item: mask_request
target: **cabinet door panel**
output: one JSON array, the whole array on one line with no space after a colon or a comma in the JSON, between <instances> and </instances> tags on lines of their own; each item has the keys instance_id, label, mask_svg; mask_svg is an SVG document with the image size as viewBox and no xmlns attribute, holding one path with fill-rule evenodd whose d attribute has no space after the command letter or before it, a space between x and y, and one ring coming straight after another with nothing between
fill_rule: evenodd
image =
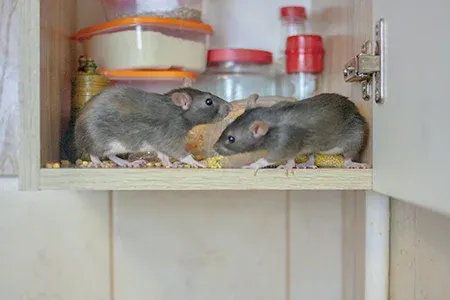
<instances>
[{"instance_id":1,"label":"cabinet door panel","mask_svg":"<svg viewBox=\"0 0 450 300\"><path fill-rule=\"evenodd\" d=\"M386 47L385 52L386 96L383 104L374 103L373 112L374 123L373 130L374 156L374 190L421 206L450 214L450 198L447 191L450 181L448 171L450 167L450 99L448 87L448 79L450 44L449 34L450 22L448 15L450 11L450 2L446 0L375 0L373 4L373 16L374 22L381 17L385 20Z\"/></svg>"}]
</instances>

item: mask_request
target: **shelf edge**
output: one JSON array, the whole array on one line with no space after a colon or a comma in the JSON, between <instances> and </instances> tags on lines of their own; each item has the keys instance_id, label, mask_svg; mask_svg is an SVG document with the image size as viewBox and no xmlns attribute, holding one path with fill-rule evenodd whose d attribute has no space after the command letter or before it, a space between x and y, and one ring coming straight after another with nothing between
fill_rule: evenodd
<instances>
[{"instance_id":1,"label":"shelf edge","mask_svg":"<svg viewBox=\"0 0 450 300\"><path fill-rule=\"evenodd\" d=\"M334 169L295 170L293 175L286 176L284 170L265 169L259 171L255 177L252 170L236 169L65 169L40 169L40 190L169 190L173 191L180 190L372 190L372 170Z\"/></svg>"}]
</instances>

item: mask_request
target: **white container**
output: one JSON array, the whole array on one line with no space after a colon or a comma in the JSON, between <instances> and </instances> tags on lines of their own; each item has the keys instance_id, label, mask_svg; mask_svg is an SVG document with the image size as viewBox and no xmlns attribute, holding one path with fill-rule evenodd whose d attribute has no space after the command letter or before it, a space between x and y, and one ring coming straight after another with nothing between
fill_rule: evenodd
<instances>
[{"instance_id":1,"label":"white container","mask_svg":"<svg viewBox=\"0 0 450 300\"><path fill-rule=\"evenodd\" d=\"M77 40L83 44L84 54L94 59L101 69L115 70L150 69L164 70L175 69L199 73L205 71L210 36L212 32L212 26L199 22L153 17L139 17L137 18L128 18L107 22L80 30L71 38Z\"/></svg>"},{"instance_id":2,"label":"white container","mask_svg":"<svg viewBox=\"0 0 450 300\"><path fill-rule=\"evenodd\" d=\"M173 89L184 87L191 87L197 77L193 72L174 71L134 71L112 70L103 70L101 71L109 80L111 85L115 85L132 86L148 92L163 94Z\"/></svg>"},{"instance_id":3,"label":"white container","mask_svg":"<svg viewBox=\"0 0 450 300\"><path fill-rule=\"evenodd\" d=\"M120 18L144 16L152 16L183 19L185 20L200 21L202 20L203 0L101 0L102 5L105 13L105 16L108 21Z\"/></svg>"}]
</instances>

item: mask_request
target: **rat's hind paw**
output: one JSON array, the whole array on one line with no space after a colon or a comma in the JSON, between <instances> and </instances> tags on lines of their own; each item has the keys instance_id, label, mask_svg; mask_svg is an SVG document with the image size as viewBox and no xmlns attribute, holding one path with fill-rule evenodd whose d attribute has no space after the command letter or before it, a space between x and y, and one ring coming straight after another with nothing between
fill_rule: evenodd
<instances>
[{"instance_id":1,"label":"rat's hind paw","mask_svg":"<svg viewBox=\"0 0 450 300\"><path fill-rule=\"evenodd\" d=\"M294 159L291 159L287 160L286 164L278 166L277 169L285 169L286 171L286 175L287 177L290 171L294 176L294 172L293 170L296 165Z\"/></svg>"},{"instance_id":2,"label":"rat's hind paw","mask_svg":"<svg viewBox=\"0 0 450 300\"><path fill-rule=\"evenodd\" d=\"M315 164L315 159L314 155L310 155L307 162L298 164L296 166L297 169L317 169L317 166Z\"/></svg>"},{"instance_id":3,"label":"rat's hind paw","mask_svg":"<svg viewBox=\"0 0 450 300\"><path fill-rule=\"evenodd\" d=\"M145 166L147 162L144 160L136 160L132 162L126 162L126 166L128 167L137 168L143 167Z\"/></svg>"},{"instance_id":4,"label":"rat's hind paw","mask_svg":"<svg viewBox=\"0 0 450 300\"><path fill-rule=\"evenodd\" d=\"M366 169L370 168L370 165L365 163L362 163L354 162L350 159L345 159L344 163L344 167L352 169Z\"/></svg>"},{"instance_id":5,"label":"rat's hind paw","mask_svg":"<svg viewBox=\"0 0 450 300\"><path fill-rule=\"evenodd\" d=\"M196 160L190 155L189 155L179 160L182 162L195 167L206 168L207 166L207 164L203 162L200 162Z\"/></svg>"},{"instance_id":6,"label":"rat's hind paw","mask_svg":"<svg viewBox=\"0 0 450 300\"><path fill-rule=\"evenodd\" d=\"M88 163L87 167L90 168L103 168L104 166L104 165L101 160L100 160L98 156L92 155L90 155L91 160L92 161Z\"/></svg>"}]
</instances>

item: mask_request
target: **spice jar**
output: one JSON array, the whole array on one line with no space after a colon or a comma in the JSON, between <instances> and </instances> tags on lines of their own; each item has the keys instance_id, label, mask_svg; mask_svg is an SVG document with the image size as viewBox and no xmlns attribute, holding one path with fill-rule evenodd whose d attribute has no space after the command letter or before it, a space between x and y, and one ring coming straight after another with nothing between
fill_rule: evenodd
<instances>
[{"instance_id":1,"label":"spice jar","mask_svg":"<svg viewBox=\"0 0 450 300\"><path fill-rule=\"evenodd\" d=\"M285 63L286 73L284 81L287 87L285 96L294 97L300 100L306 98L313 96L317 90L319 81L319 75L323 70L323 58L324 52L322 38L318 35L296 35L288 37L286 44L286 65Z\"/></svg>"},{"instance_id":2,"label":"spice jar","mask_svg":"<svg viewBox=\"0 0 450 300\"><path fill-rule=\"evenodd\" d=\"M285 69L285 51L286 41L289 36L304 34L306 33L307 21L306 11L304 7L300 6L285 6L280 8L279 14L281 26L281 39L279 44L276 62L274 65L274 69L276 74L276 94L279 95L286 96L284 81Z\"/></svg>"},{"instance_id":3,"label":"spice jar","mask_svg":"<svg viewBox=\"0 0 450 300\"><path fill-rule=\"evenodd\" d=\"M207 68L205 72L199 79L197 87L211 92L228 101L235 99L242 99L253 93L257 93L262 96L275 94L275 83L271 68L272 60L272 55L270 52L253 49L241 49L228 48L224 49L214 49L208 51Z\"/></svg>"},{"instance_id":4,"label":"spice jar","mask_svg":"<svg viewBox=\"0 0 450 300\"><path fill-rule=\"evenodd\" d=\"M80 158L76 150L74 144L74 128L76 119L79 112L86 102L95 95L107 87L110 82L105 76L97 72L97 65L93 60L84 56L80 56L78 62L78 69L76 74L71 81L71 114L67 130L61 139L60 146L60 156L62 160L67 160L74 162L76 158Z\"/></svg>"}]
</instances>

